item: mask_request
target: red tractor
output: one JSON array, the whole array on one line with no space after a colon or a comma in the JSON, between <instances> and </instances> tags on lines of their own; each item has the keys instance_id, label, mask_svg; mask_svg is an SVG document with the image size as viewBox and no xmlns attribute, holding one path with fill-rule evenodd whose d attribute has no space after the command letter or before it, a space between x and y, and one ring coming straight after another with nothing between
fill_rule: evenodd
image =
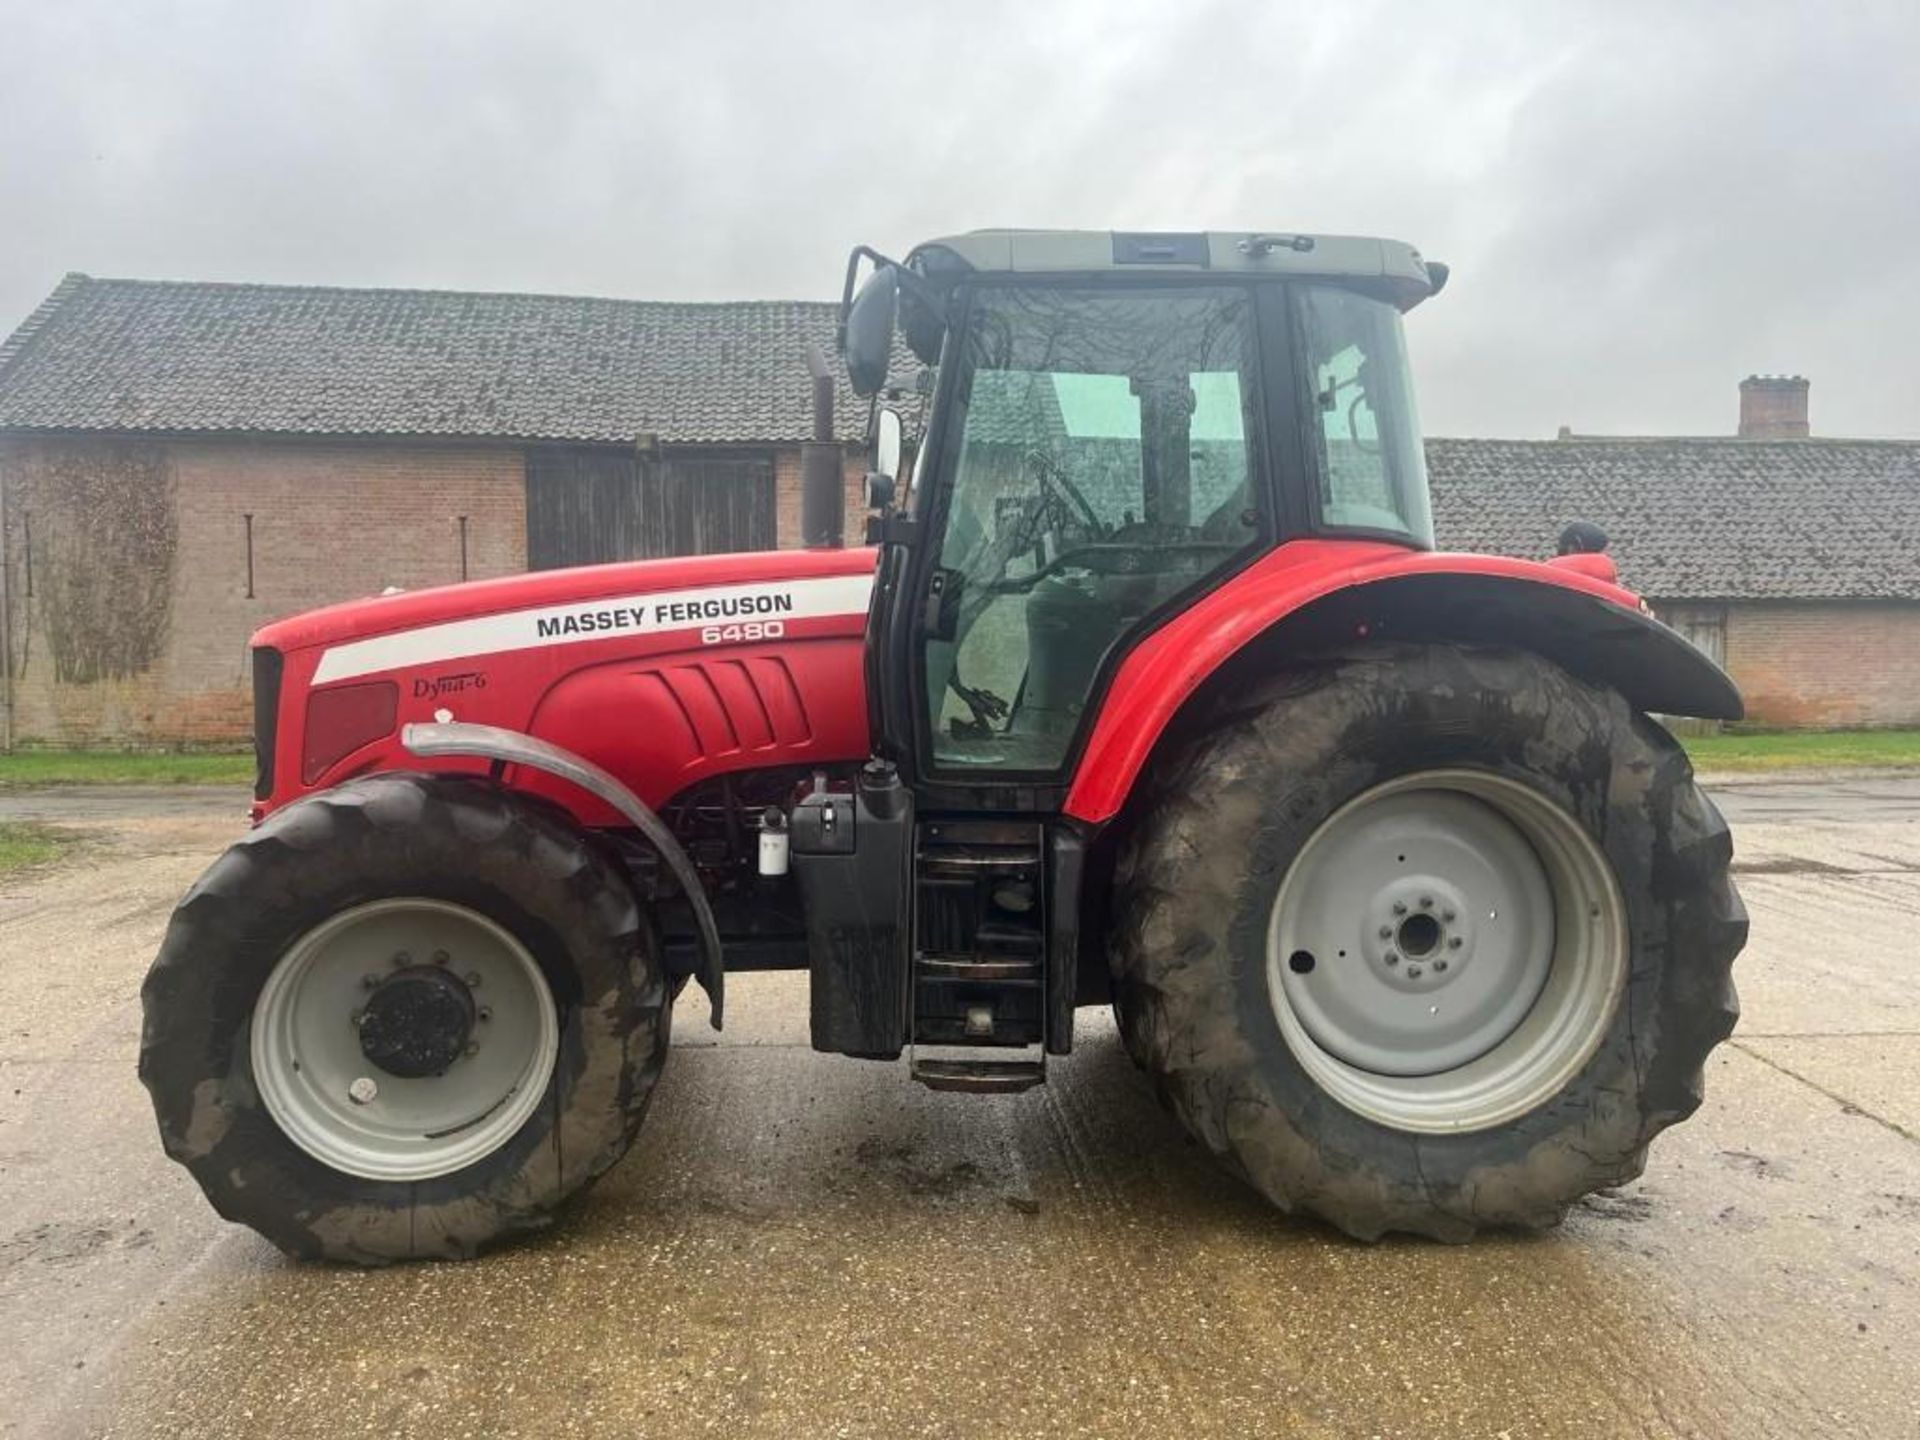
<instances>
[{"instance_id":1,"label":"red tractor","mask_svg":"<svg viewBox=\"0 0 1920 1440\"><path fill-rule=\"evenodd\" d=\"M1127 1049L1200 1144L1275 1203L1363 1238L1553 1225L1578 1196L1639 1174L1652 1136L1700 1104L1703 1061L1737 1016L1729 968L1746 935L1725 826L1655 713L1737 719L1742 702L1726 675L1652 616L1591 550L1544 562L1435 552L1401 315L1440 289L1447 271L1396 241L1313 235L987 231L925 243L897 264L862 248L849 263L841 342L854 392L876 397L910 352L931 402L909 482L895 413L876 408L870 548L708 556L537 573L354 602L276 622L255 636L257 823L185 896L146 983L141 1067L165 1143L222 1212L295 1254L364 1263L467 1255L539 1225L627 1151L665 1060L674 998L695 979L718 1027L728 970L807 969L814 1048L877 1061L908 1057L913 1078L943 1091L1020 1091L1073 1045L1076 1006L1112 1003Z\"/></svg>"}]
</instances>

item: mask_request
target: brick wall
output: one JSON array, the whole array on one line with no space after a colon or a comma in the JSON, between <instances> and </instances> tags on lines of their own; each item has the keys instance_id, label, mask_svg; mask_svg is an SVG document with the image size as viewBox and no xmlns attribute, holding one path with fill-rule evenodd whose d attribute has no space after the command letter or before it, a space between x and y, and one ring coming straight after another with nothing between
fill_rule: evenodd
<instances>
[{"instance_id":1,"label":"brick wall","mask_svg":"<svg viewBox=\"0 0 1920 1440\"><path fill-rule=\"evenodd\" d=\"M802 539L801 510L800 449L793 447L775 451L776 536L779 549L798 548ZM846 455L843 461L845 488L845 536L847 545L864 544L866 512L865 497L866 451L857 451Z\"/></svg>"},{"instance_id":2,"label":"brick wall","mask_svg":"<svg viewBox=\"0 0 1920 1440\"><path fill-rule=\"evenodd\" d=\"M460 516L467 516L467 574L474 578L518 571L525 565L524 463L517 448L218 441L142 442L90 437L71 441L13 439L0 446L0 484L4 486L14 744L230 744L245 740L251 724L247 636L266 620L396 585L411 589L461 578ZM122 497L159 537L131 559L119 550L121 523L90 529L76 511L99 501L96 477L124 472L139 476L144 485ZM157 644L126 659L120 636L57 636L74 609L96 608L103 633L130 615L160 615ZM114 592L76 605L68 578L90 571L114 575ZM248 595L246 515L252 515L253 589ZM35 593L27 594L26 537L32 530Z\"/></svg>"},{"instance_id":3,"label":"brick wall","mask_svg":"<svg viewBox=\"0 0 1920 1440\"><path fill-rule=\"evenodd\" d=\"M1749 722L1791 728L1893 726L1920 726L1920 602L1729 603L1725 631L1726 666L1746 699Z\"/></svg>"},{"instance_id":4,"label":"brick wall","mask_svg":"<svg viewBox=\"0 0 1920 1440\"><path fill-rule=\"evenodd\" d=\"M235 745L250 731L251 685L246 639L267 620L393 586L419 588L461 578L460 516L466 516L467 576L481 578L525 569L525 469L517 447L337 442L146 440L89 436L68 440L0 439L0 486L5 488L9 655L13 669L12 743L26 745ZM775 450L776 542L784 549L800 545L799 449ZM75 648L75 637L51 633L77 609L89 609L104 637L81 636L81 649L108 653L106 665L55 664ZM858 544L864 529L864 456L849 453L845 463L848 544ZM90 573L116 576L111 589L76 607L69 579ZM117 550L123 532L142 527L152 532L145 551L130 558ZM154 632L127 640L128 616L142 616ZM253 590L247 588L247 519L252 516ZM33 594L27 594L26 540L33 535ZM79 523L76 511L110 517L104 529Z\"/></svg>"},{"instance_id":5,"label":"brick wall","mask_svg":"<svg viewBox=\"0 0 1920 1440\"><path fill-rule=\"evenodd\" d=\"M0 440L0 487L4 488L7 634L14 744L237 744L251 728L247 637L266 620L396 585L411 588L456 581L461 575L460 516L466 516L467 574L474 579L525 569L525 462L515 447L260 441L142 441L104 437ZM1920 725L1920 602L1727 604L1720 642L1755 723L1790 727ZM800 544L799 450L791 446L774 452L777 543L787 549ZM845 461L848 544L857 544L864 525L864 455L850 452ZM247 516L252 515L253 593L247 590ZM1686 613L1717 619L1696 603ZM26 551L32 533L31 594Z\"/></svg>"}]
</instances>

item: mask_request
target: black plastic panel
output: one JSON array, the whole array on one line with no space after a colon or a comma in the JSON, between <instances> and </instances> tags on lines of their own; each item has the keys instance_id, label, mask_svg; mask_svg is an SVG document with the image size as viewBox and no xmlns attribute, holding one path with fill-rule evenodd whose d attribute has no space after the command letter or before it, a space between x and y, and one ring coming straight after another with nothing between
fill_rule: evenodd
<instances>
[{"instance_id":1,"label":"black plastic panel","mask_svg":"<svg viewBox=\"0 0 1920 1440\"><path fill-rule=\"evenodd\" d=\"M838 850L809 852L802 848L801 806L795 806L791 863L803 896L811 977L810 1034L816 1050L874 1057L897 1057L906 1042L908 1015L908 951L909 847L913 824L912 798L889 766L883 777L865 770L852 796L838 795L831 799L851 804L852 825L835 824L834 846L847 834L856 842Z\"/></svg>"}]
</instances>

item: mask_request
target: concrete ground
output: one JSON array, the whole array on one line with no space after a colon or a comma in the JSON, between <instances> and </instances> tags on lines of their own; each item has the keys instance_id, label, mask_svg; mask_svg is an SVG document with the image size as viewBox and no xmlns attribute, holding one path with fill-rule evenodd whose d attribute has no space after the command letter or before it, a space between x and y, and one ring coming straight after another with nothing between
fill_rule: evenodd
<instances>
[{"instance_id":1,"label":"concrete ground","mask_svg":"<svg viewBox=\"0 0 1920 1440\"><path fill-rule=\"evenodd\" d=\"M139 982L177 895L241 823L241 797L224 792L0 794L0 819L31 815L82 829L86 846L52 870L0 880L0 1436L417 1436L698 1435L1913 1436L1920 1425L1920 960L1920 779L1728 789L1754 938L1738 969L1746 1020L1711 1064L1706 1108L1658 1142L1644 1180L1585 1202L1561 1232L1448 1248L1410 1241L1364 1247L1275 1215L1207 1164L1156 1106L1101 1015L1083 1011L1077 1049L1040 1092L988 1100L936 1095L909 1084L900 1068L818 1056L806 1049L803 979L753 975L729 984L730 1030L717 1040L690 1008L640 1143L563 1227L479 1264L406 1266L374 1274L296 1265L212 1214L185 1173L163 1160L135 1071Z\"/></svg>"}]
</instances>

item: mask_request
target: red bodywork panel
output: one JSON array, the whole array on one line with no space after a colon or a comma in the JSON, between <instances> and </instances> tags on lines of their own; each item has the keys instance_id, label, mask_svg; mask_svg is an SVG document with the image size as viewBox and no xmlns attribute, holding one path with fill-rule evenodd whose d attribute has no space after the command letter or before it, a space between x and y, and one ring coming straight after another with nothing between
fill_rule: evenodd
<instances>
[{"instance_id":1,"label":"red bodywork panel","mask_svg":"<svg viewBox=\"0 0 1920 1440\"><path fill-rule=\"evenodd\" d=\"M1495 576L1569 589L1638 612L1639 597L1610 581L1613 565L1603 556L1566 557L1601 565L1572 566L1485 555L1421 552L1376 541L1306 540L1281 545L1136 644L1120 666L1085 745L1063 810L1086 823L1104 822L1118 812L1163 729L1194 691L1224 662L1267 629L1304 606L1338 590L1409 575Z\"/></svg>"},{"instance_id":2,"label":"red bodywork panel","mask_svg":"<svg viewBox=\"0 0 1920 1440\"><path fill-rule=\"evenodd\" d=\"M869 754L862 644L875 552L863 549L716 555L557 570L367 599L303 614L262 628L252 642L283 653L271 795L254 806L256 819L300 796L368 771L419 765L398 743L401 725L447 717L524 731L567 748L613 772L652 807L701 779L729 771L862 760ZM310 696L321 719L392 714L384 731L337 754L339 737L307 734ZM616 824L614 814L571 788L528 773L514 783L552 795L589 824ZM321 700L357 688L368 691L366 703ZM436 762L446 768L483 770L486 762ZM377 703L389 684L398 695L390 712Z\"/></svg>"},{"instance_id":3,"label":"red bodywork panel","mask_svg":"<svg viewBox=\"0 0 1920 1440\"><path fill-rule=\"evenodd\" d=\"M716 555L550 571L347 603L268 625L253 640L283 654L271 795L254 806L256 819L297 797L371 770L418 765L398 743L401 725L444 717L533 733L601 765L655 808L695 782L726 772L864 760L871 752L863 666L864 631L876 552L860 549ZM1611 561L1580 555L1578 565L1417 551L1377 541L1303 540L1281 545L1136 643L1112 680L1071 782L1064 813L1093 824L1117 814L1164 727L1208 676L1267 628L1332 592L1408 575L1497 577L1572 591L1637 613L1638 598L1610 581ZM514 783L551 795L589 824L617 824L614 813L559 782L524 773ZM483 771L479 760L435 763ZM309 734L315 715L333 731ZM379 730L362 739L353 724Z\"/></svg>"}]
</instances>

